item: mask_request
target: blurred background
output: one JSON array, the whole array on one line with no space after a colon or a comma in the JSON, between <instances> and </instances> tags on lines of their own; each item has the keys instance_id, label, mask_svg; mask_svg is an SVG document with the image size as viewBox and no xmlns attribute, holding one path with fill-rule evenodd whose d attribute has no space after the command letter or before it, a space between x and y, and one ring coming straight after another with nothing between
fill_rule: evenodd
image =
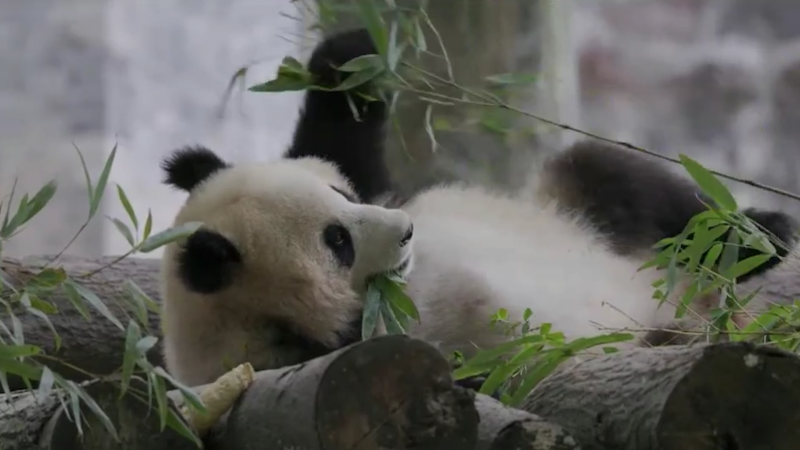
<instances>
[{"instance_id":1,"label":"blurred background","mask_svg":"<svg viewBox=\"0 0 800 450\"><path fill-rule=\"evenodd\" d=\"M233 74L247 65L246 86L271 79L284 56L291 55L303 61L321 34L313 27L319 8L313 1L191 0L4 0L0 16L0 197L6 197L17 177L17 192L31 193L54 177L60 184L55 198L3 251L7 255L53 254L61 250L85 220L89 205L77 146L95 180L115 142L119 146L102 210L68 252L86 256L124 253L130 246L106 217L127 217L116 196L115 182L123 186L142 224L150 208L156 232L168 226L185 196L161 184L160 160L177 145L205 144L232 161L276 159L289 143L302 93L256 94L234 89L227 101L225 93ZM800 136L800 10L797 0L463 0L428 3L428 12L449 53L455 78L467 86L487 76L511 72L533 74L536 82L515 91L510 103L553 120L669 155L688 154L709 168L793 192L800 192L797 174L800 157L795 144ZM401 135L393 132L391 160L393 175L408 192L442 179L468 179L510 189L521 183L527 163L581 136L544 126L529 117L442 110L435 113L443 148L433 153L421 120L426 107L410 100L400 107ZM800 216L800 203L736 183L727 183L744 205L780 207ZM353 25L344 19L336 27Z\"/></svg>"}]
</instances>

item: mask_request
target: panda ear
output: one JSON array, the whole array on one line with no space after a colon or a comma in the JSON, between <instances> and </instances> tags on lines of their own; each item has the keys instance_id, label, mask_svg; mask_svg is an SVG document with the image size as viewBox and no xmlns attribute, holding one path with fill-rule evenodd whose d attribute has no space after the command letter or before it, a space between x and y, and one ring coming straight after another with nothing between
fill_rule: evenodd
<instances>
[{"instance_id":1,"label":"panda ear","mask_svg":"<svg viewBox=\"0 0 800 450\"><path fill-rule=\"evenodd\" d=\"M161 168L165 171L166 177L164 183L188 192L191 192L196 186L216 172L230 166L212 151L206 147L200 146L186 146L176 150L169 156L162 161Z\"/></svg>"},{"instance_id":2,"label":"panda ear","mask_svg":"<svg viewBox=\"0 0 800 450\"><path fill-rule=\"evenodd\" d=\"M191 235L182 247L177 257L179 275L185 286L190 290L197 293L208 294L222 290L231 284L242 261L241 253L231 241L217 232L205 229L200 229Z\"/></svg>"}]
</instances>

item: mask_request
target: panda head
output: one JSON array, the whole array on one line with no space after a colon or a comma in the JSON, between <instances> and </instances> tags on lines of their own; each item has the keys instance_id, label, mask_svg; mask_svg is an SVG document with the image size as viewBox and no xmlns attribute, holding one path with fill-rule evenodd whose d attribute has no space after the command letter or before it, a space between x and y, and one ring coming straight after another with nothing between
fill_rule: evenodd
<instances>
[{"instance_id":1,"label":"panda head","mask_svg":"<svg viewBox=\"0 0 800 450\"><path fill-rule=\"evenodd\" d=\"M168 328L177 315L230 317L230 322L264 330L264 338L322 349L332 350L359 340L364 292L370 277L392 271L404 277L411 270L413 226L408 215L402 211L360 203L347 181L332 164L316 158L283 159L275 162L231 166L205 147L187 147L176 151L162 163L167 183L191 194L175 219L175 226L196 221L204 224L189 237L172 243L165 248L164 263L165 300ZM186 320L195 327L199 322Z\"/></svg>"}]
</instances>

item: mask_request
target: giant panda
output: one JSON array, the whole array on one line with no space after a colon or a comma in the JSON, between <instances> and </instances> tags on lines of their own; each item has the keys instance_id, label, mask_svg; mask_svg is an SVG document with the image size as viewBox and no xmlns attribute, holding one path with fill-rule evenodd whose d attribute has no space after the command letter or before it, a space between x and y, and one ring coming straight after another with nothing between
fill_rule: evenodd
<instances>
[{"instance_id":1,"label":"giant panda","mask_svg":"<svg viewBox=\"0 0 800 450\"><path fill-rule=\"evenodd\" d=\"M168 372L188 386L209 383L233 365L248 361L258 370L298 364L360 340L363 297L370 276L392 272L406 279L406 292L416 303L422 320L411 323L408 334L433 344L448 356L457 351L468 357L478 348L489 348L509 338L501 329L490 326L490 316L502 307L518 320L526 308L533 310L532 325L549 322L569 340L603 333L596 326L618 329L653 326L671 319L675 308L652 300L653 282L664 275L654 268L638 271L656 241L680 233L693 215L705 208L694 185L651 160L592 141L579 142L534 169L529 190L516 194L496 193L481 186L454 184L433 186L392 207L385 206L392 187L383 159L387 110L383 103L364 99L373 87L368 82L349 92L307 90L294 135L286 153L277 161L232 165L203 145L179 148L162 162L166 184L190 194L174 219L174 226L197 221L204 223L194 234L165 246L161 276L164 351ZM328 37L314 51L307 66L318 85L337 86L345 74L332 68L376 50L366 30L354 30ZM747 214L784 242L794 245L795 220L783 213L748 210ZM750 277L774 267L781 258L775 258ZM618 344L623 347L641 345L639 340ZM354 119L353 104L361 114Z\"/></svg>"}]
</instances>

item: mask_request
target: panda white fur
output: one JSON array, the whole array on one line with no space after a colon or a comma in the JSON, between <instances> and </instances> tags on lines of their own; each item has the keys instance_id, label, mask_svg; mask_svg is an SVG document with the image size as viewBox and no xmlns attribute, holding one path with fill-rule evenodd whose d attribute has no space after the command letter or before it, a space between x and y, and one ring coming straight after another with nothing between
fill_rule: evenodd
<instances>
[{"instance_id":1,"label":"panda white fur","mask_svg":"<svg viewBox=\"0 0 800 450\"><path fill-rule=\"evenodd\" d=\"M529 195L504 195L476 186L433 186L394 209L379 205L391 186L383 158L387 109L381 102L364 102L354 93L308 91L291 146L280 161L231 166L204 146L180 148L163 162L167 183L191 194L173 222L177 225L196 220L205 225L187 239L166 246L162 262L163 333L167 369L181 381L194 386L212 381L233 365L249 360L257 370L296 364L360 340L362 299L369 276L397 269L407 278L407 291L419 308L422 322L413 325L409 334L438 346L447 356L456 349L469 356L475 347L489 347L507 339L501 330L489 326L489 317L502 307L518 320L526 307L532 309L534 324L548 322L570 339L602 333L597 327L636 329L670 321L675 311L667 305L658 310L651 284L662 275L653 270L637 272L653 242L680 233L690 218L703 209L694 186L654 162L609 146L586 141L563 151L541 167ZM330 37L316 48L308 65L320 85L337 85L343 74L331 68L355 57L375 52L368 34L362 29ZM794 220L780 213L749 211L748 215L786 242L794 244ZM361 121L354 120L346 95L361 109ZM777 259L761 267L762 272L777 264Z\"/></svg>"}]
</instances>

